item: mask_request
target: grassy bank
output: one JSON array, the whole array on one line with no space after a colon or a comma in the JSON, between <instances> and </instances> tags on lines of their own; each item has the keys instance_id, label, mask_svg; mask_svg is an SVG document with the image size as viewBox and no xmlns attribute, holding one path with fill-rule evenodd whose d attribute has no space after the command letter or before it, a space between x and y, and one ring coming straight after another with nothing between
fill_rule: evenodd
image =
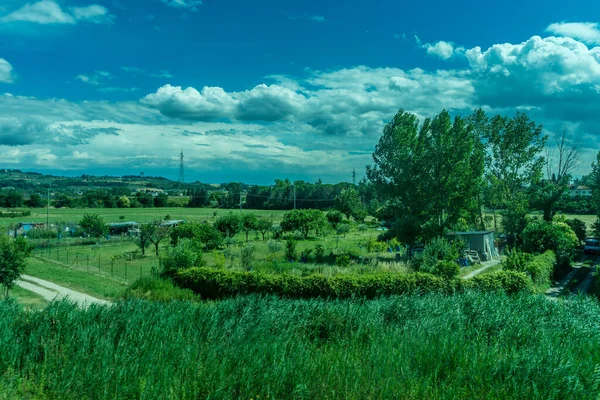
<instances>
[{"instance_id":1,"label":"grassy bank","mask_svg":"<svg viewBox=\"0 0 600 400\"><path fill-rule=\"evenodd\" d=\"M596 301L577 299L567 302L550 302L541 296L507 296L499 294L466 293L459 295L398 296L369 301L285 300L261 297L242 297L215 303L158 303L136 302L121 303L113 308L93 307L84 311L65 303L54 303L40 313L27 313L12 303L0 303L0 369L4 374L4 386L26 379L25 394L41 397L68 399L158 398L320 398L343 399L383 398L494 398L595 399L598 394L600 307Z\"/></svg>"}]
</instances>

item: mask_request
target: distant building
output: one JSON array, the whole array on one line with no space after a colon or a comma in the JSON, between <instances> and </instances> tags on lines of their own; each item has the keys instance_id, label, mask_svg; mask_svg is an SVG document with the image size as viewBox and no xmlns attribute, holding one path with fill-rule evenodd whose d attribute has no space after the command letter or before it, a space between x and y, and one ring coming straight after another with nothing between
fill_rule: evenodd
<instances>
[{"instance_id":1,"label":"distant building","mask_svg":"<svg viewBox=\"0 0 600 400\"><path fill-rule=\"evenodd\" d=\"M588 197L592 196L592 190L590 187L586 186L572 185L569 190L569 193L568 191L570 197L577 197L579 196L584 197Z\"/></svg>"},{"instance_id":2,"label":"distant building","mask_svg":"<svg viewBox=\"0 0 600 400\"><path fill-rule=\"evenodd\" d=\"M140 224L136 222L131 221L129 222L110 223L108 224L109 228L109 233L113 235L118 234L124 234L129 233L130 230L134 230L138 229Z\"/></svg>"}]
</instances>

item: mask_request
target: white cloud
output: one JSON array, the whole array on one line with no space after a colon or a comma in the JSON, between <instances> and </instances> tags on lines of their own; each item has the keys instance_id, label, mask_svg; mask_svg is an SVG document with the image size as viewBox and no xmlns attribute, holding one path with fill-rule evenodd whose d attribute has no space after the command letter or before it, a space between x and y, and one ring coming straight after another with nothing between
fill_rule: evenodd
<instances>
[{"instance_id":1,"label":"white cloud","mask_svg":"<svg viewBox=\"0 0 600 400\"><path fill-rule=\"evenodd\" d=\"M444 60L447 60L458 54L464 53L464 48L460 47L456 47L453 43L444 41L436 41L433 45L428 43L422 46L427 52L427 54L436 56Z\"/></svg>"},{"instance_id":2,"label":"white cloud","mask_svg":"<svg viewBox=\"0 0 600 400\"><path fill-rule=\"evenodd\" d=\"M600 44L600 31L598 23L572 23L563 22L559 23L554 23L548 26L546 30L554 34L581 40L582 42L590 44Z\"/></svg>"},{"instance_id":3,"label":"white cloud","mask_svg":"<svg viewBox=\"0 0 600 400\"><path fill-rule=\"evenodd\" d=\"M74 17L78 21L86 21L94 23L112 23L114 20L114 18L105 7L98 5L92 5L84 7L74 7L70 9Z\"/></svg>"},{"instance_id":4,"label":"white cloud","mask_svg":"<svg viewBox=\"0 0 600 400\"><path fill-rule=\"evenodd\" d=\"M137 74L143 75L155 78L169 78L169 79L174 77L170 72L166 70L150 71L140 68L127 66L121 66L121 70L128 73Z\"/></svg>"},{"instance_id":5,"label":"white cloud","mask_svg":"<svg viewBox=\"0 0 600 400\"><path fill-rule=\"evenodd\" d=\"M170 7L187 9L187 10L195 12L199 10L197 6L203 5L203 1L199 0L162 0L160 1Z\"/></svg>"},{"instance_id":6,"label":"white cloud","mask_svg":"<svg viewBox=\"0 0 600 400\"><path fill-rule=\"evenodd\" d=\"M41 24L75 24L81 21L96 23L111 23L114 18L105 7L96 4L83 7L74 7L70 9L70 12L64 11L56 1L52 0L42 0L35 3L27 3L22 7L0 18L0 22L27 22Z\"/></svg>"},{"instance_id":7,"label":"white cloud","mask_svg":"<svg viewBox=\"0 0 600 400\"><path fill-rule=\"evenodd\" d=\"M112 74L106 71L95 71L93 75L80 74L75 77L75 79L87 84L95 86L105 85L107 80L112 79Z\"/></svg>"},{"instance_id":8,"label":"white cloud","mask_svg":"<svg viewBox=\"0 0 600 400\"><path fill-rule=\"evenodd\" d=\"M12 65L9 62L2 58L0 58L0 83L12 83L14 78L13 77L13 72L12 74L13 69Z\"/></svg>"},{"instance_id":9,"label":"white cloud","mask_svg":"<svg viewBox=\"0 0 600 400\"><path fill-rule=\"evenodd\" d=\"M312 16L308 18L310 19L317 22L325 22L325 17L321 16Z\"/></svg>"}]
</instances>

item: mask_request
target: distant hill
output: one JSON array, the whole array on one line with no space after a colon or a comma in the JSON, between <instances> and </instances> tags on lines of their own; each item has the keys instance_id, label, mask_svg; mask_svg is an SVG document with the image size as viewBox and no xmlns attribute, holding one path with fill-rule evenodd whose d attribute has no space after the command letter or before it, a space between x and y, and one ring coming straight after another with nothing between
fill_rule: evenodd
<instances>
[{"instance_id":1,"label":"distant hill","mask_svg":"<svg viewBox=\"0 0 600 400\"><path fill-rule=\"evenodd\" d=\"M83 175L79 177L67 177L50 175L33 172L24 172L20 170L10 169L0 169L0 189L14 189L30 193L43 190L50 189L77 193L79 191L97 189L103 189L119 187L129 188L133 191L137 189L158 189L166 191L178 191L190 189L195 189L203 187L215 189L221 185L210 185L199 182L181 184L163 177L130 175L118 177L112 176L105 176Z\"/></svg>"}]
</instances>

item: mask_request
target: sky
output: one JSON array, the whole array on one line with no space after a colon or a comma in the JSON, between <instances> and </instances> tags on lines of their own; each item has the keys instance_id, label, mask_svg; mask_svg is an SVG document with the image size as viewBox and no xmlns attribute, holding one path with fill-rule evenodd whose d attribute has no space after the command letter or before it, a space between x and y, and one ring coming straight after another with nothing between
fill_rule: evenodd
<instances>
[{"instance_id":1,"label":"sky","mask_svg":"<svg viewBox=\"0 0 600 400\"><path fill-rule=\"evenodd\" d=\"M459 3L436 0L417 2L347 0L343 1L207 0L0 0L0 167L67 175L115 175L146 174L178 179L180 151L184 153L185 181L220 182L238 181L266 185L278 179L336 182L350 180L353 167L360 179L386 123L401 107L425 119L447 109L454 114L468 114L480 107L490 114L514 115L518 111L526 112L552 136L565 128L584 137L584 153L575 175L586 174L600 146L600 4L590 1L561 2L550 0L487 2L467 0Z\"/></svg>"}]
</instances>

